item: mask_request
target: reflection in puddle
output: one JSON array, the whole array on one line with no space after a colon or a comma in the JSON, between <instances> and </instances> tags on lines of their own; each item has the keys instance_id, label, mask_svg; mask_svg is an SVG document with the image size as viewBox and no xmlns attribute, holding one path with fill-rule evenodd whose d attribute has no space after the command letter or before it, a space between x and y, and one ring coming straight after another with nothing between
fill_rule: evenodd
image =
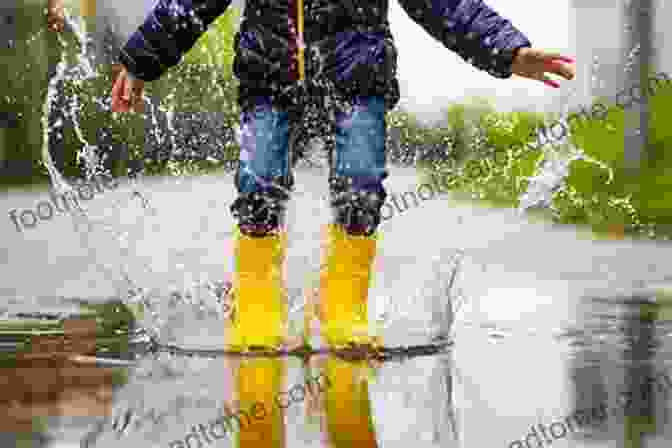
<instances>
[{"instance_id":1,"label":"reflection in puddle","mask_svg":"<svg viewBox=\"0 0 672 448\"><path fill-rule=\"evenodd\" d=\"M587 303L585 330L574 335L582 343L574 344L575 352L570 361L571 378L574 384L574 415L597 409L603 409L606 417L587 420L575 438L586 441L616 441L620 446L641 447L649 440L666 438L665 431L669 418L669 399L672 373L666 364L667 358L664 348L671 322L672 303L663 289L653 289L609 297L590 297Z\"/></svg>"},{"instance_id":2,"label":"reflection in puddle","mask_svg":"<svg viewBox=\"0 0 672 448\"><path fill-rule=\"evenodd\" d=\"M148 353L123 369L74 362L79 358L96 360L96 319L74 319L63 323L63 329L32 337L25 350L8 353L0 381L2 389L2 432L34 443L38 434L46 441L75 443L90 447L118 446L122 443L180 448L197 446L284 447L302 440L311 446L328 447L377 447L381 442L377 433L381 423L387 433L396 424L380 414L380 397L406 396L406 408L420 408L429 404L431 440L438 445L446 437L448 416L454 415L451 401L449 364L441 361L443 354L388 362L344 359L329 355L317 355L304 359L287 357L245 358L228 356L207 358ZM388 388L386 381L414 375L418 391L424 396L408 392L414 388ZM422 368L413 365L421 359L425 359Z\"/></svg>"},{"instance_id":3,"label":"reflection in puddle","mask_svg":"<svg viewBox=\"0 0 672 448\"><path fill-rule=\"evenodd\" d=\"M243 357L207 351L162 352L149 344L135 359L123 354L123 344L116 344L117 350L103 350L104 340L121 328L132 328L121 318L112 326L113 315L45 319L25 311L14 324L2 323L1 341L15 340L17 350L2 352L4 367L0 374L0 422L3 434L2 446L48 446L51 440L91 447L146 446L185 448L217 446L275 448L297 445L323 448L416 446L421 447L466 447L493 434L474 434L475 416L487 423L489 410L501 412L496 404L489 408L493 393L484 382L493 381L501 390L506 369L493 369L483 377L463 362L458 365L451 350L375 360L348 359L320 353L304 357ZM550 442L580 447L597 446L645 447L648 440L669 440L668 425L672 380L666 347L670 332L670 304L664 296L639 291L628 295L600 297L585 295L577 312L582 319L559 338L549 338L546 344L560 342L569 371L569 399L564 410L547 405L553 414L534 415L534 409L523 410L521 416L527 423L523 430L502 441L502 446L550 446ZM489 351L501 353L540 339L541 334L523 334L517 326ZM482 323L476 328L485 342L495 326ZM457 340L455 344L472 352L471 340ZM114 366L110 357L128 358L124 367Z\"/></svg>"},{"instance_id":4,"label":"reflection in puddle","mask_svg":"<svg viewBox=\"0 0 672 448\"><path fill-rule=\"evenodd\" d=\"M63 427L69 419L105 419L111 412L114 392L124 381L124 372L118 369L76 362L82 355L96 354L96 321L93 317L63 320L62 331L51 330L34 331L23 351L0 353L2 364L0 371L0 431L3 435L2 446L44 446L53 436L48 429L49 421L61 421ZM3 337L12 332L18 334L27 330L16 326L10 330L3 325ZM4 443L12 438L14 443Z\"/></svg>"}]
</instances>

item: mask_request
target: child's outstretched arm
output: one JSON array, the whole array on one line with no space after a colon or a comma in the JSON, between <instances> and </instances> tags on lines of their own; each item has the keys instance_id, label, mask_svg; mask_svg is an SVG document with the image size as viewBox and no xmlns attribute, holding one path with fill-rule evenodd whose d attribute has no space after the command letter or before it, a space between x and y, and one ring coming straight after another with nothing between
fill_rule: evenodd
<instances>
[{"instance_id":1,"label":"child's outstretched arm","mask_svg":"<svg viewBox=\"0 0 672 448\"><path fill-rule=\"evenodd\" d=\"M159 0L156 6L136 32L132 34L125 46L120 51L120 61L135 78L145 81L153 81L159 78L165 71L179 63L185 53L189 51L211 23L219 16L224 13L230 4L232 0Z\"/></svg>"},{"instance_id":2,"label":"child's outstretched arm","mask_svg":"<svg viewBox=\"0 0 672 448\"><path fill-rule=\"evenodd\" d=\"M414 21L420 25L433 37L471 64L495 77L503 79L509 78L513 74L545 82L556 87L543 73L548 72L556 73L570 80L575 76L571 68L556 61L573 62L570 58L533 49L528 38L511 24L509 20L503 18L481 0L399 0L400 4Z\"/></svg>"}]
</instances>

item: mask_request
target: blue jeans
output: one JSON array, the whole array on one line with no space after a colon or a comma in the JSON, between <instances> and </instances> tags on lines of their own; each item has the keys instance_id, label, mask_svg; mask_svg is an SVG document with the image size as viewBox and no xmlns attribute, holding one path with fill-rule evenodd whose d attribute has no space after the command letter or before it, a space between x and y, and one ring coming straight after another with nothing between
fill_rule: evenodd
<instances>
[{"instance_id":1,"label":"blue jeans","mask_svg":"<svg viewBox=\"0 0 672 448\"><path fill-rule=\"evenodd\" d=\"M380 221L380 210L387 194L381 182L388 176L386 165L386 110L384 97L359 97L352 101L349 108L341 108L336 111L334 123L334 146L330 156L330 187L332 198L332 205L340 210L337 214L337 220L348 219L352 233L369 233L372 226L374 231ZM279 199L272 202L277 210L270 214L255 213L255 217L247 217L247 224L254 226L264 223L271 227L277 227L282 211L282 203L288 199L293 185L291 159L289 153L289 144L291 129L289 112L273 107L269 101L257 102L256 106L241 113L241 145L238 170L235 180L241 206L256 203L252 198L269 197ZM368 231L364 232L362 227L367 227Z\"/></svg>"}]
</instances>

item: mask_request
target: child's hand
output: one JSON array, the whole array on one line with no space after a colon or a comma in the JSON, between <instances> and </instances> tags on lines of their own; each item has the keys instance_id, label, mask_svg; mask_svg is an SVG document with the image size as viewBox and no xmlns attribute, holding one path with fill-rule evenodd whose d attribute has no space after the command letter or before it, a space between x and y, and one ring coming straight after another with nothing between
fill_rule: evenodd
<instances>
[{"instance_id":1,"label":"child's hand","mask_svg":"<svg viewBox=\"0 0 672 448\"><path fill-rule=\"evenodd\" d=\"M144 86L144 81L136 78L129 74L125 67L122 66L112 89L112 112L130 112L128 111L141 112L144 110L144 103L142 98Z\"/></svg>"},{"instance_id":2,"label":"child's hand","mask_svg":"<svg viewBox=\"0 0 672 448\"><path fill-rule=\"evenodd\" d=\"M47 25L49 29L56 32L60 32L64 30L65 24L65 17L63 0L49 0L47 6Z\"/></svg>"},{"instance_id":3,"label":"child's hand","mask_svg":"<svg viewBox=\"0 0 672 448\"><path fill-rule=\"evenodd\" d=\"M530 48L521 48L513 62L512 69L513 74L530 79L538 80L557 89L561 85L546 75L547 72L553 73L559 75L568 80L572 80L575 76L576 72L573 59L556 53L547 53L541 50Z\"/></svg>"}]
</instances>

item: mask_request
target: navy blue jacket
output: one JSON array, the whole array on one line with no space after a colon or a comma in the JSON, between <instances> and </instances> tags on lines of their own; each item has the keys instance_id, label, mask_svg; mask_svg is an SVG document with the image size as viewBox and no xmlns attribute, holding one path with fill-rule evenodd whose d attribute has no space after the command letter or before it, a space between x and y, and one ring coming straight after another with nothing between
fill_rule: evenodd
<instances>
[{"instance_id":1,"label":"navy blue jacket","mask_svg":"<svg viewBox=\"0 0 672 448\"><path fill-rule=\"evenodd\" d=\"M325 85L346 96L382 95L389 109L399 101L399 86L396 77L397 55L388 20L388 0L304 0L305 73L308 84ZM270 98L275 104L286 105L294 103L298 76L296 53L299 40L296 33L297 11L295 0L247 0L239 32L235 36L234 73L239 80L239 104L244 108L260 98ZM409 16L432 36L471 64L495 77L504 79L511 76L511 64L517 48L531 46L529 40L508 21L500 16L481 0L398 0ZM159 0L156 6L136 32L130 38L119 54L121 61L132 74L145 81L157 80L168 68L176 65L212 22L227 9L232 0ZM450 73L446 73L446 82L450 82Z\"/></svg>"}]
</instances>

